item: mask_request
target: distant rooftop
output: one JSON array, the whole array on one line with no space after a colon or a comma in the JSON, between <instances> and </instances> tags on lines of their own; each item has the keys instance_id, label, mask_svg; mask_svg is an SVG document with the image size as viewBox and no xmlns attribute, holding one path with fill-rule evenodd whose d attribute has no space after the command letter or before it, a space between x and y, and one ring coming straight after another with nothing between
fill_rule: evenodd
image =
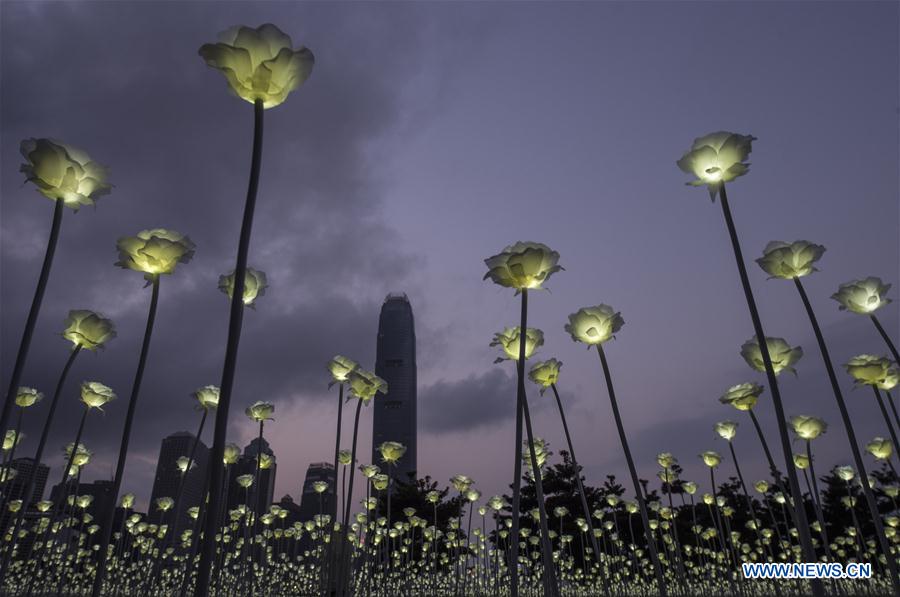
<instances>
[{"instance_id":1,"label":"distant rooftop","mask_svg":"<svg viewBox=\"0 0 900 597\"><path fill-rule=\"evenodd\" d=\"M309 465L309 469L333 469L334 467L333 463L327 462L320 462L316 463L312 463Z\"/></svg>"},{"instance_id":2,"label":"distant rooftop","mask_svg":"<svg viewBox=\"0 0 900 597\"><path fill-rule=\"evenodd\" d=\"M385 297L385 302L394 301L401 301L409 303L409 300L406 293L400 292L399 293L391 292Z\"/></svg>"}]
</instances>

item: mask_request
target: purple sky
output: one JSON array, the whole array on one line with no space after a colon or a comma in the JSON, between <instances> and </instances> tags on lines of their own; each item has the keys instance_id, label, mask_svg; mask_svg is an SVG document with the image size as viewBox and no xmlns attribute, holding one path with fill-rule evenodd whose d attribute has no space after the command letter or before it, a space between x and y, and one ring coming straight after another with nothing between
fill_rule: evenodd
<instances>
[{"instance_id":1,"label":"purple sky","mask_svg":"<svg viewBox=\"0 0 900 597\"><path fill-rule=\"evenodd\" d=\"M407 291L415 311L419 352L419 470L442 481L466 473L486 495L503 491L512 480L514 393L513 364L493 365L492 332L517 323L518 304L512 293L483 281L483 259L518 239L544 242L560 252L564 268L533 301L529 322L547 334L540 357L564 360L561 387L581 463L590 483L625 470L596 356L572 342L562 328L569 312L605 301L621 311L627 324L607 350L627 430L642 478L654 476L658 451L675 452L690 478L701 479L700 450L726 448L711 427L728 417L741 423L735 445L751 479L764 473L762 452L746 418L716 399L732 383L765 380L744 365L738 348L752 333L720 209L674 165L694 137L722 128L756 136L750 173L730 186L731 204L748 260L770 240L808 239L829 249L806 285L838 365L857 353L887 351L866 318L842 313L828 297L843 281L873 275L898 283L898 257L898 5L894 3L589 3L191 4L2 2L0 30L1 375L7 380L42 256L53 205L21 181L19 140L51 136L83 148L111 169L115 190L95 208L65 214L59 248L23 382L49 393L68 352L58 334L68 309L93 308L115 319L120 334L104 352L78 357L49 442L52 484L61 476L61 447L74 439L78 382L92 378L112 385L121 398L89 421L84 441L98 452L85 478L110 477L150 297L139 274L114 267L116 238L156 226L185 232L198 244L195 259L162 282L160 307L123 488L148 499L161 437L200 423L188 393L220 379L229 303L216 287L218 275L232 268L249 164L253 109L227 92L224 77L204 65L196 50L230 25L274 23L317 56L313 76L283 105L267 112L262 176L250 264L267 272L272 287L245 319L229 439L245 445L254 432L242 409L256 399L276 402L276 419L265 431L278 457L277 495L297 495L308 463L332 458L335 399L324 364L337 352L373 366L378 309L387 291ZM780 378L787 414L817 414L833 425L815 445L819 470L848 461L846 442L808 322L791 283L770 279L752 262L749 269L767 332L805 348L798 375ZM871 394L840 374L861 438L887 434ZM565 440L551 401L529 386L537 433L558 453ZM47 402L28 412L23 454L33 453ZM774 442L776 430L767 391L757 411ZM897 302L879 313L889 332L899 339ZM361 421L361 455L368 455L372 412Z\"/></svg>"}]
</instances>

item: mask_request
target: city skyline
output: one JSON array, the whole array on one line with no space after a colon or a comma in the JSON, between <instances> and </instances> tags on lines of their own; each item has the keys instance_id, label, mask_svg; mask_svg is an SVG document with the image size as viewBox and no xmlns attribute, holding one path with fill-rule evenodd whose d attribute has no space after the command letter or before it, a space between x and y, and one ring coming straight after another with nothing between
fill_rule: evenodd
<instances>
[{"instance_id":1,"label":"city skyline","mask_svg":"<svg viewBox=\"0 0 900 597\"><path fill-rule=\"evenodd\" d=\"M8 378L50 221L50 203L21 182L19 140L46 135L67 140L109 166L114 190L97 205L67 216L23 383L49 393L68 353L59 333L68 309L92 308L114 319L119 335L104 351L80 357L63 397L45 461L60 472L63 445L71 441L68 423L81 413L75 384L94 379L108 383L121 397L86 425L84 441L96 454L84 473L86 480L110 477L149 300L141 279L114 267L116 238L158 225L188 233L198 247L193 261L165 284L123 488L148 503L160 438L193 416L191 391L220 379L228 304L217 287L218 276L232 268L238 219L234 189L243 188L251 124L242 101L222 97L222 85L196 55L198 47L232 24L276 22L328 63L292 101L271 111L252 265L268 272L271 288L246 315L228 439L245 446L257 430L241 411L258 398L277 405L265 437L281 455L275 495L297 492L309 463L331 460L336 393L323 366L335 353L372 364L379 307L386 293L402 287L416 307L419 391L419 472L441 481L467 473L486 494L505 492L511 481L514 373L509 363L496 365L490 336L516 321L514 298L482 281L483 259L515 240L539 240L559 251L565 269L533 300L530 322L547 333L539 358L557 357L565 363L560 388L589 483L625 475L594 361L561 329L569 312L604 301L622 310L626 325L610 349L628 432L655 439L635 446L635 458L644 478L654 474L657 451L677 453L692 479L705 474L697 453L719 446L711 425L733 415L716 400L733 383L762 379L743 364L738 350L752 333L737 282L710 289L711 280L733 280L733 264L722 246L721 217L702 193L688 187L675 162L696 136L724 128L755 135L751 174L736 182L731 195L766 330L806 349L796 377L783 378L788 414L816 413L832 423L839 421L811 333L794 295L751 263L769 240L806 238L828 249L807 287L838 364L861 352L884 353L878 334L828 299L840 283L874 274L894 284L882 321L895 334L898 327L897 54L895 4L638 4L361 6L223 5L211 15L198 4L181 7L100 3L49 5L3 3L0 180L3 380ZM535 426L557 455L565 440L550 402L529 387ZM876 405L841 375L854 418L869 436L882 432ZM748 426L742 424L736 443L750 478L767 469ZM33 455L47 403L25 414L22 456ZM825 468L848 461L840 433L833 429L817 455ZM745 56L708 52L709 32L727 29ZM362 411L360 446L371 446L372 408ZM764 429L775 429L770 403L758 413ZM79 60L60 62L68 47L78 47ZM542 41L535 64L521 62ZM52 69L53 76L34 77L37 65ZM178 94L160 81L179 80ZM39 28L53 44L31 34Z\"/></svg>"},{"instance_id":2,"label":"city skyline","mask_svg":"<svg viewBox=\"0 0 900 597\"><path fill-rule=\"evenodd\" d=\"M387 383L387 392L374 403L373 408L371 463L379 465L384 473L404 482L417 473L417 441L418 433L416 344L415 323L411 302L405 293L389 293L385 299L380 310L378 328L374 372ZM398 442L405 448L405 452L395 464L386 464L378 448L385 442Z\"/></svg>"}]
</instances>

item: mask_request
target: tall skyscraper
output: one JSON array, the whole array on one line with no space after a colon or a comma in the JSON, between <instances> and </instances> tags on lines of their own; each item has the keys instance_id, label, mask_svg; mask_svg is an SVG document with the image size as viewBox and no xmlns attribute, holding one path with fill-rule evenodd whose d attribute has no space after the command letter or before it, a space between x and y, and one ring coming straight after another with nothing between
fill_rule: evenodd
<instances>
[{"instance_id":1,"label":"tall skyscraper","mask_svg":"<svg viewBox=\"0 0 900 597\"><path fill-rule=\"evenodd\" d=\"M160 452L149 506L148 519L154 523L160 523L163 514L156 507L156 499L162 497L170 497L175 500L181 483L182 475L176 464L179 457L189 457L196 437L189 432L181 431L164 438L161 443ZM171 510L165 514L165 522L173 531L172 537L178 537L182 531L190 527L191 520L187 509L200 505L206 474L209 450L202 441L198 441L194 457L195 464L188 473L184 481L179 520L174 520L175 512Z\"/></svg>"},{"instance_id":2,"label":"tall skyscraper","mask_svg":"<svg viewBox=\"0 0 900 597\"><path fill-rule=\"evenodd\" d=\"M417 387L416 344L413 313L408 297L403 293L391 293L386 298L381 308L377 340L375 372L388 383L387 394L376 397L374 401L372 463L379 464L387 475L388 471L383 465L377 446L386 441L395 441L404 445L407 450L396 466L391 467L390 473L400 482L409 482L411 474L415 474L417 467Z\"/></svg>"},{"instance_id":3,"label":"tall skyscraper","mask_svg":"<svg viewBox=\"0 0 900 597\"><path fill-rule=\"evenodd\" d=\"M257 455L260 451L274 457L274 453L266 439L257 437L250 441L236 463L231 466L228 481L228 498L227 505L228 509L233 509L243 504L250 506L257 515L265 514L273 502L277 463L273 462L270 468L259 470L259 484L254 483L250 488L249 492L237 484L237 477L247 474L255 477L257 464Z\"/></svg>"},{"instance_id":4,"label":"tall skyscraper","mask_svg":"<svg viewBox=\"0 0 900 597\"><path fill-rule=\"evenodd\" d=\"M311 520L320 513L321 506L321 513L330 515L333 523L335 519L335 495L333 490L335 481L335 474L333 463L325 462L311 463L308 468L302 490L299 515L303 522ZM328 483L328 489L321 494L317 493L314 488L314 484L319 481Z\"/></svg>"},{"instance_id":5,"label":"tall skyscraper","mask_svg":"<svg viewBox=\"0 0 900 597\"><path fill-rule=\"evenodd\" d=\"M8 481L3 488L4 502L19 499L24 500L28 484L33 477L34 483L31 502L23 507L28 508L42 499L49 473L49 467L42 463L35 464L35 459L28 457L13 459L9 464L9 468L15 471L15 476ZM14 515L5 508L0 513L0 527L6 528L10 521L14 520Z\"/></svg>"},{"instance_id":6,"label":"tall skyscraper","mask_svg":"<svg viewBox=\"0 0 900 597\"><path fill-rule=\"evenodd\" d=\"M9 468L16 471L15 477L10 480L5 492L9 500L24 499L28 484L33 476L34 482L31 503L42 500L49 474L49 467L42 463L35 464L35 459L28 457L14 458L9 464Z\"/></svg>"}]
</instances>

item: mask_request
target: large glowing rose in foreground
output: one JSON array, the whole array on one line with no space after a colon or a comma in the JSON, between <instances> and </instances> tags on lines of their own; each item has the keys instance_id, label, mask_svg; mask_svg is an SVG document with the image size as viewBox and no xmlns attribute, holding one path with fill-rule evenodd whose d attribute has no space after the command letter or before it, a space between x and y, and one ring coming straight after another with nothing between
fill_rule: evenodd
<instances>
[{"instance_id":1,"label":"large glowing rose in foreground","mask_svg":"<svg viewBox=\"0 0 900 597\"><path fill-rule=\"evenodd\" d=\"M273 24L265 24L257 28L241 26L233 27L220 34L218 43L201 45L199 53L209 66L220 70L226 78L232 92L252 104L261 99L264 109L272 108L284 102L290 92L300 87L310 75L314 64L314 57L311 51L304 47L294 50L292 39Z\"/></svg>"}]
</instances>

